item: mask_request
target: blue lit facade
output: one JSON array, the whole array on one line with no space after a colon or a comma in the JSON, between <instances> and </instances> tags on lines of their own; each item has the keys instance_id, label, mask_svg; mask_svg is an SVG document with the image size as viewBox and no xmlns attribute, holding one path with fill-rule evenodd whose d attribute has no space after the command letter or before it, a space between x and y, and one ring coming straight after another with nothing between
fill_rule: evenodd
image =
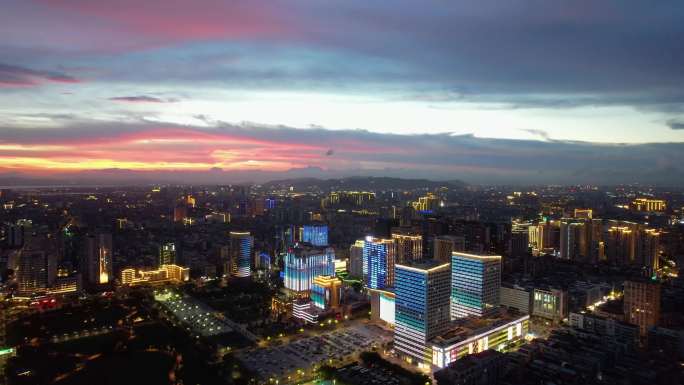
<instances>
[{"instance_id":1,"label":"blue lit facade","mask_svg":"<svg viewBox=\"0 0 684 385\"><path fill-rule=\"evenodd\" d=\"M310 299L314 306L321 309L326 309L326 300L327 294L328 289L320 285L312 284Z\"/></svg>"},{"instance_id":2,"label":"blue lit facade","mask_svg":"<svg viewBox=\"0 0 684 385\"><path fill-rule=\"evenodd\" d=\"M335 267L334 262L335 254L333 248L320 249L306 248L301 246L289 249L285 256L284 263L284 285L286 288L299 293L310 292L314 278L322 275L335 276Z\"/></svg>"},{"instance_id":3,"label":"blue lit facade","mask_svg":"<svg viewBox=\"0 0 684 385\"><path fill-rule=\"evenodd\" d=\"M230 232L230 246L231 268L231 275L235 277L242 277L242 278L251 276L251 270L253 250L253 245L254 241L252 236L247 232Z\"/></svg>"},{"instance_id":4,"label":"blue lit facade","mask_svg":"<svg viewBox=\"0 0 684 385\"><path fill-rule=\"evenodd\" d=\"M364 282L369 289L383 289L394 286L395 270L394 272L395 259L394 244L392 240L386 239L380 239L369 237L365 239L363 249L363 268Z\"/></svg>"},{"instance_id":5,"label":"blue lit facade","mask_svg":"<svg viewBox=\"0 0 684 385\"><path fill-rule=\"evenodd\" d=\"M269 270L271 269L271 262L272 258L269 254L264 252L260 252L257 260L258 262L258 268Z\"/></svg>"},{"instance_id":6,"label":"blue lit facade","mask_svg":"<svg viewBox=\"0 0 684 385\"><path fill-rule=\"evenodd\" d=\"M323 224L317 224L313 225L303 225L302 236L301 242L308 243L314 246L323 247L328 246L328 226Z\"/></svg>"},{"instance_id":7,"label":"blue lit facade","mask_svg":"<svg viewBox=\"0 0 684 385\"><path fill-rule=\"evenodd\" d=\"M454 252L452 256L451 295L451 319L473 316L481 317L496 309L499 305L501 272L501 256L485 256Z\"/></svg>"},{"instance_id":8,"label":"blue lit facade","mask_svg":"<svg viewBox=\"0 0 684 385\"><path fill-rule=\"evenodd\" d=\"M395 312L395 321L394 344L396 350L400 353L419 363L432 362L432 353L428 345L428 341L448 330L450 320L449 311L449 285L450 273L449 264L432 263L410 265L396 265Z\"/></svg>"}]
</instances>

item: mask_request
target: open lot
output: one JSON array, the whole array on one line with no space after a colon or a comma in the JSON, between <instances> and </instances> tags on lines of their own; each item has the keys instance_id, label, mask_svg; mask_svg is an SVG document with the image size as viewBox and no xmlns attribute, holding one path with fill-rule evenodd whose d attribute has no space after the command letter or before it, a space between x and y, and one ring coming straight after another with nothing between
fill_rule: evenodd
<instances>
[{"instance_id":1,"label":"open lot","mask_svg":"<svg viewBox=\"0 0 684 385\"><path fill-rule=\"evenodd\" d=\"M322 365L333 365L338 366L355 360L358 353L390 341L392 337L390 333L374 326L363 324L355 324L355 325L317 336L304 338L279 346L242 351L236 355L246 368L257 376L259 381L265 382L272 378L277 378L282 383L301 381L313 377L313 371Z\"/></svg>"}]
</instances>

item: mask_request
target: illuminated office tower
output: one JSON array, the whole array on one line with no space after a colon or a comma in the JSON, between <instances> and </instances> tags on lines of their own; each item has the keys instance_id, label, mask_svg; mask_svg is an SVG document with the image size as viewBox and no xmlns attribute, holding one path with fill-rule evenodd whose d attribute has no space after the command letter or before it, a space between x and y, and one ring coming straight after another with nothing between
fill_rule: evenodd
<instances>
[{"instance_id":1,"label":"illuminated office tower","mask_svg":"<svg viewBox=\"0 0 684 385\"><path fill-rule=\"evenodd\" d=\"M471 316L485 316L498 308L500 296L501 268L501 256L494 256L478 255L454 252L452 256L451 273L451 318L455 319Z\"/></svg>"},{"instance_id":2,"label":"illuminated office tower","mask_svg":"<svg viewBox=\"0 0 684 385\"><path fill-rule=\"evenodd\" d=\"M311 300L314 306L323 310L338 308L339 307L342 294L342 282L339 278L325 275L320 275L313 279L311 290Z\"/></svg>"},{"instance_id":3,"label":"illuminated office tower","mask_svg":"<svg viewBox=\"0 0 684 385\"><path fill-rule=\"evenodd\" d=\"M251 274L251 269L253 249L254 239L249 232L230 232L230 274L234 277L249 277Z\"/></svg>"},{"instance_id":4,"label":"illuminated office tower","mask_svg":"<svg viewBox=\"0 0 684 385\"><path fill-rule=\"evenodd\" d=\"M422 251L423 241L422 236L411 231L394 230L391 235L392 238L395 244L396 259L397 263L407 263L414 260L419 260L423 258Z\"/></svg>"},{"instance_id":5,"label":"illuminated office tower","mask_svg":"<svg viewBox=\"0 0 684 385\"><path fill-rule=\"evenodd\" d=\"M293 247L289 248L284 259L284 287L301 295L306 295L310 292L313 281L316 277L324 275L331 276L335 276L335 267L334 263L335 255L333 248L319 249L300 244Z\"/></svg>"},{"instance_id":6,"label":"illuminated office tower","mask_svg":"<svg viewBox=\"0 0 684 385\"><path fill-rule=\"evenodd\" d=\"M177 260L176 255L176 248L174 242L168 242L161 245L159 252L159 266L176 264Z\"/></svg>"},{"instance_id":7,"label":"illuminated office tower","mask_svg":"<svg viewBox=\"0 0 684 385\"><path fill-rule=\"evenodd\" d=\"M363 270L364 282L366 286L371 289L382 289L394 286L395 278L395 244L393 240L368 237L364 240L363 257Z\"/></svg>"},{"instance_id":8,"label":"illuminated office tower","mask_svg":"<svg viewBox=\"0 0 684 385\"><path fill-rule=\"evenodd\" d=\"M438 261L445 262L450 262L453 251L465 251L465 239L463 236L443 235L434 237L433 242L434 242L433 249L433 259Z\"/></svg>"},{"instance_id":9,"label":"illuminated office tower","mask_svg":"<svg viewBox=\"0 0 684 385\"><path fill-rule=\"evenodd\" d=\"M363 260L364 240L357 240L354 244L350 246L350 253L348 270L349 274L353 277L364 277L363 268Z\"/></svg>"},{"instance_id":10,"label":"illuminated office tower","mask_svg":"<svg viewBox=\"0 0 684 385\"><path fill-rule=\"evenodd\" d=\"M661 289L660 284L656 282L643 280L644 281L624 281L624 303L623 308L626 322L639 326L641 335L645 336L650 328L658 325L660 316L660 307Z\"/></svg>"},{"instance_id":11,"label":"illuminated office tower","mask_svg":"<svg viewBox=\"0 0 684 385\"><path fill-rule=\"evenodd\" d=\"M449 263L442 263L435 261L415 262L404 265L396 264L395 315L394 346L396 350L411 360L420 364L432 361L432 354L428 344L431 339L448 331L450 321L449 308L450 301L449 294L450 270Z\"/></svg>"},{"instance_id":12,"label":"illuminated office tower","mask_svg":"<svg viewBox=\"0 0 684 385\"><path fill-rule=\"evenodd\" d=\"M85 255L86 261L86 271L87 279L90 284L105 284L110 282L114 278L112 268L113 268L112 255L113 251L111 234L100 233L96 235L89 235L86 239L86 251Z\"/></svg>"},{"instance_id":13,"label":"illuminated office tower","mask_svg":"<svg viewBox=\"0 0 684 385\"><path fill-rule=\"evenodd\" d=\"M304 225L302 229L302 234L300 238L303 243L309 243L314 246L323 247L328 246L328 226L324 224L313 224L309 225Z\"/></svg>"}]
</instances>

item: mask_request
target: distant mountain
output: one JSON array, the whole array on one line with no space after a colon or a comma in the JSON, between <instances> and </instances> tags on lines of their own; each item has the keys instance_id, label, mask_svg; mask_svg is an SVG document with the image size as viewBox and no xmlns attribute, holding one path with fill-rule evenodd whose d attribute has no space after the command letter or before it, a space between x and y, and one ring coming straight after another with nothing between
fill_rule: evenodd
<instances>
[{"instance_id":1,"label":"distant mountain","mask_svg":"<svg viewBox=\"0 0 684 385\"><path fill-rule=\"evenodd\" d=\"M296 190L303 191L316 189L324 191L342 190L361 191L394 190L399 189L403 190L420 189L420 188L433 189L441 187L446 187L452 189L464 188L467 185L463 182L458 180L448 181L436 181L424 179L410 179L390 177L356 176L331 179L305 178L300 178L277 180L265 183L264 186L274 188L291 186Z\"/></svg>"},{"instance_id":2,"label":"distant mountain","mask_svg":"<svg viewBox=\"0 0 684 385\"><path fill-rule=\"evenodd\" d=\"M322 190L371 190L427 188L432 189L443 186L453 188L465 186L464 182L458 180L440 181L425 179L412 179L410 175L404 175L403 170L353 170L349 171L325 170L315 167L295 168L286 171L244 170L229 170L213 169L198 171L141 171L121 169L87 170L76 172L55 172L48 175L13 172L0 173L0 186L123 186L165 184L209 185L230 184L244 184L261 183L267 186L295 186L299 191L312 187ZM382 173L386 176L376 176Z\"/></svg>"}]
</instances>

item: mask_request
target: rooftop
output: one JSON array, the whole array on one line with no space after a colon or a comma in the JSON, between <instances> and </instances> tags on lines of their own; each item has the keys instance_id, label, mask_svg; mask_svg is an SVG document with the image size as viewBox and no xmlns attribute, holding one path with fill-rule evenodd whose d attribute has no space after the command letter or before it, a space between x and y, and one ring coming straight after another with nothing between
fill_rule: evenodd
<instances>
[{"instance_id":1,"label":"rooftop","mask_svg":"<svg viewBox=\"0 0 684 385\"><path fill-rule=\"evenodd\" d=\"M415 269L425 271L429 271L435 269L446 267L448 268L450 265L449 263L445 263L441 261L432 260L428 259L418 260L396 265L397 268L404 268Z\"/></svg>"},{"instance_id":2,"label":"rooftop","mask_svg":"<svg viewBox=\"0 0 684 385\"><path fill-rule=\"evenodd\" d=\"M471 317L460 319L453 322L451 329L447 332L433 339L432 343L439 346L450 346L456 344L469 338L480 334L485 333L502 326L529 318L529 316L506 312L502 312L499 316L487 318Z\"/></svg>"},{"instance_id":3,"label":"rooftop","mask_svg":"<svg viewBox=\"0 0 684 385\"><path fill-rule=\"evenodd\" d=\"M453 252L452 255L469 259L474 259L488 261L494 261L501 260L501 256L497 255L489 255L473 254L461 252Z\"/></svg>"}]
</instances>

